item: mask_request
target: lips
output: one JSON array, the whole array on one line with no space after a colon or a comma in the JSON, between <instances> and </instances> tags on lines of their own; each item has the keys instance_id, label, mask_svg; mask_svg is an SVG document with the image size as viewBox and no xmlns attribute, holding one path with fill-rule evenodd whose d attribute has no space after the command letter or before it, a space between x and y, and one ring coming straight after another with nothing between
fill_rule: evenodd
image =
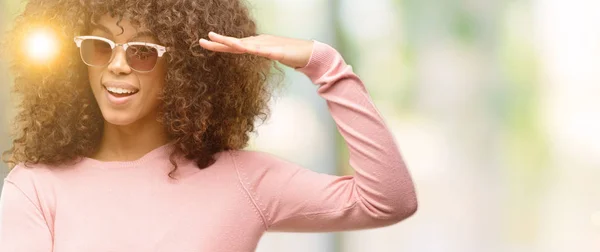
<instances>
[{"instance_id":1,"label":"lips","mask_svg":"<svg viewBox=\"0 0 600 252\"><path fill-rule=\"evenodd\" d=\"M132 90L127 89L111 87L105 87L107 86L103 87L110 93L118 97L123 97L127 96L132 95L138 92L140 90L136 90L130 89Z\"/></svg>"},{"instance_id":2,"label":"lips","mask_svg":"<svg viewBox=\"0 0 600 252\"><path fill-rule=\"evenodd\" d=\"M108 81L101 84L110 92L120 94L131 93L135 93L139 91L139 88L131 84L126 82L122 82Z\"/></svg>"},{"instance_id":3,"label":"lips","mask_svg":"<svg viewBox=\"0 0 600 252\"><path fill-rule=\"evenodd\" d=\"M111 104L116 106L119 105L123 105L127 103L134 98L139 91L138 88L131 84L124 82L104 82L102 85L105 91L107 99Z\"/></svg>"}]
</instances>

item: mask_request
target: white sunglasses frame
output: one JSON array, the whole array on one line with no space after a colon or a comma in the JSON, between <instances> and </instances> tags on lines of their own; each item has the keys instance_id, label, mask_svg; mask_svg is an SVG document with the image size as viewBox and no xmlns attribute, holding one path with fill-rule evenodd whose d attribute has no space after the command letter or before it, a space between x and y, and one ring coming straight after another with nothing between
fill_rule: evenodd
<instances>
[{"instance_id":1,"label":"white sunglasses frame","mask_svg":"<svg viewBox=\"0 0 600 252\"><path fill-rule=\"evenodd\" d=\"M87 65L94 67L104 67L110 64L114 58L114 49L118 46L122 46L125 52L129 46L134 45L139 45L148 46L152 47L156 49L158 54L158 58L161 58L166 52L170 51L170 48L156 44L147 42L138 42L116 43L109 39L103 37L95 36L74 36L74 41L80 50L80 56L82 57L82 61ZM81 48L82 42L87 39L93 39L100 40L106 42L110 45L113 52L109 61L104 65L91 65L87 63L83 60L83 56L81 54ZM151 70L146 71L142 71L132 68L134 70L138 72L149 72L153 71L156 66L156 62L154 66Z\"/></svg>"}]
</instances>

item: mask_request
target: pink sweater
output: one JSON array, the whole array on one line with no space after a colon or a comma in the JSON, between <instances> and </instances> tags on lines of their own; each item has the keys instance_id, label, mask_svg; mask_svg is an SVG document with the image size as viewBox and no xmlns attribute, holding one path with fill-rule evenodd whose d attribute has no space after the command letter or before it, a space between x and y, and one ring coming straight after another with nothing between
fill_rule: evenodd
<instances>
[{"instance_id":1,"label":"pink sweater","mask_svg":"<svg viewBox=\"0 0 600 252\"><path fill-rule=\"evenodd\" d=\"M394 224L410 216L416 211L417 203L413 184L394 139L371 100L363 84L334 48L316 41L309 64L297 70L304 73L319 87L318 92L326 101L339 131L345 140L350 152L350 164L355 170L355 176L336 176L317 173L266 153L246 150L228 151L216 154L217 163L203 170L198 169L191 161L179 160L178 180L169 179L167 175L171 168L168 158L169 144L157 148L135 161L104 162L87 158L74 165L55 167L39 164L29 168L19 165L12 169L5 181L1 196L0 235L0 251L49 252L141 252L254 251L262 235L267 231L323 232L374 228Z\"/></svg>"}]
</instances>

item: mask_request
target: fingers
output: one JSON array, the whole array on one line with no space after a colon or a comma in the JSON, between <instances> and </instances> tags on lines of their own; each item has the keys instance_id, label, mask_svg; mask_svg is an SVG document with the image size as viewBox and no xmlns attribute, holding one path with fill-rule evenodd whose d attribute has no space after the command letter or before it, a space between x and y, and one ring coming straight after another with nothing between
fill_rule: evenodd
<instances>
[{"instance_id":1,"label":"fingers","mask_svg":"<svg viewBox=\"0 0 600 252\"><path fill-rule=\"evenodd\" d=\"M242 52L246 52L246 48L243 45L240 39L239 39L232 37L221 35L213 32L209 32L209 37L212 41L217 42L235 49Z\"/></svg>"},{"instance_id":2,"label":"fingers","mask_svg":"<svg viewBox=\"0 0 600 252\"><path fill-rule=\"evenodd\" d=\"M208 50L219 52L233 53L238 54L244 53L229 46L219 43L211 41L204 39L200 39L199 44L204 48Z\"/></svg>"},{"instance_id":3,"label":"fingers","mask_svg":"<svg viewBox=\"0 0 600 252\"><path fill-rule=\"evenodd\" d=\"M279 60L283 58L284 55L282 46L277 45L275 41L271 41L268 36L253 36L240 39L222 35L210 31L209 37L212 41L204 39L200 39L200 45L209 50L220 52L234 53L238 54L245 53L251 54L275 60Z\"/></svg>"}]
</instances>

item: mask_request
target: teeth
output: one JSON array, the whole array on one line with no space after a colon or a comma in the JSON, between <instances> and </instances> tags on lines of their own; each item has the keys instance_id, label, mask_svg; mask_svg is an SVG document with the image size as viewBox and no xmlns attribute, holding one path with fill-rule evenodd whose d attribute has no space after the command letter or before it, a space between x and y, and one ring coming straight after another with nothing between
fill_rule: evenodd
<instances>
[{"instance_id":1,"label":"teeth","mask_svg":"<svg viewBox=\"0 0 600 252\"><path fill-rule=\"evenodd\" d=\"M112 87L106 87L107 90L114 93L123 94L132 94L136 92L135 90L123 89L124 88Z\"/></svg>"}]
</instances>

